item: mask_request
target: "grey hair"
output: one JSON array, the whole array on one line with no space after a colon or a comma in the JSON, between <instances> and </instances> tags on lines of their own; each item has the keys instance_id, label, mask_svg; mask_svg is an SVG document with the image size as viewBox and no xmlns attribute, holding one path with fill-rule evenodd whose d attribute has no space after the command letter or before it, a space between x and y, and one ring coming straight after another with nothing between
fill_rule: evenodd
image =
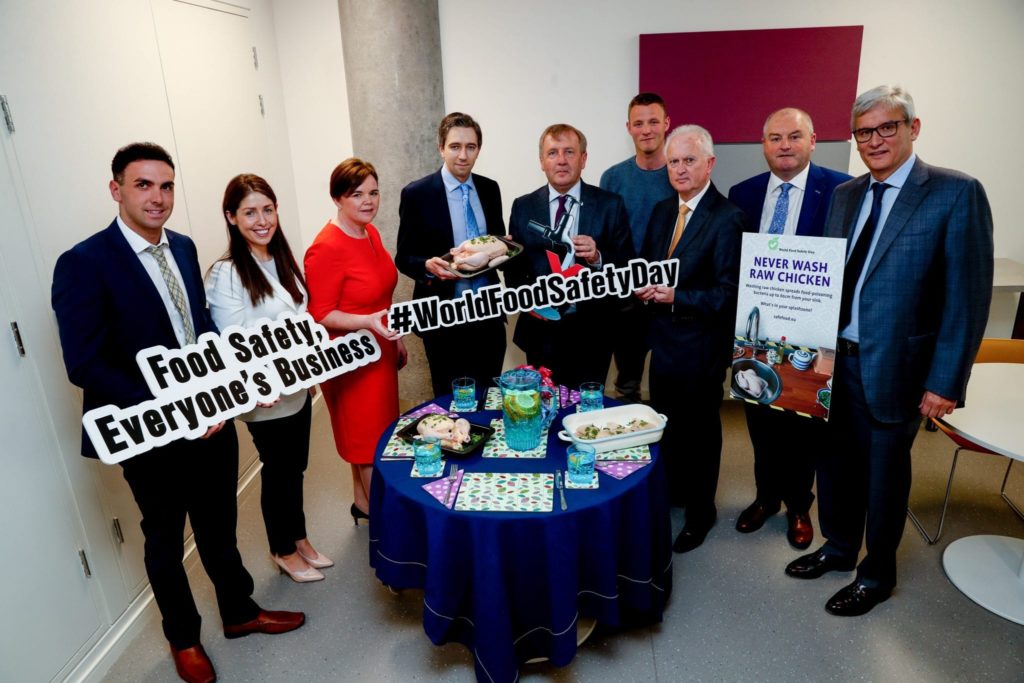
<instances>
[{"instance_id":1,"label":"grey hair","mask_svg":"<svg viewBox=\"0 0 1024 683\"><path fill-rule=\"evenodd\" d=\"M916 117L914 101L909 92L899 86L882 85L860 94L853 103L851 115L851 130L856 126L856 119L877 106L882 105L892 108L898 108L902 110L905 121L912 122Z\"/></svg>"},{"instance_id":2,"label":"grey hair","mask_svg":"<svg viewBox=\"0 0 1024 683\"><path fill-rule=\"evenodd\" d=\"M805 111L801 109L793 107L785 107L772 112L766 119L763 128L763 137L767 136L768 125L774 116L787 112L793 112L802 116L806 122L810 133L812 136L814 133L814 129L813 122L809 114Z\"/></svg>"},{"instance_id":3,"label":"grey hair","mask_svg":"<svg viewBox=\"0 0 1024 683\"><path fill-rule=\"evenodd\" d=\"M667 150L671 141L677 137L687 135L692 135L696 137L699 144L706 156L711 157L715 156L714 151L712 135L704 127L694 124L684 124L673 129L666 139L665 146L665 150Z\"/></svg>"}]
</instances>

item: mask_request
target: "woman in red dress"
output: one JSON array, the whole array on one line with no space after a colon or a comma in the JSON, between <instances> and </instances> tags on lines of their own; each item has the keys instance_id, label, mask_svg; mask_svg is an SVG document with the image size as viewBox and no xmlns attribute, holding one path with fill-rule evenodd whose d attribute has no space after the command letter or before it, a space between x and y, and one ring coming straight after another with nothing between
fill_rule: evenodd
<instances>
[{"instance_id":1,"label":"woman in red dress","mask_svg":"<svg viewBox=\"0 0 1024 683\"><path fill-rule=\"evenodd\" d=\"M335 337L360 329L371 330L376 337L383 356L377 361L327 381L321 385L330 415L337 449L341 457L352 465L354 503L350 509L355 524L361 518L368 519L370 481L375 448L379 437L398 414L398 370L405 366L407 357L405 347L395 331L387 327L386 318L398 276L391 256L383 246L378 231L371 223L379 208L378 174L370 163L352 157L339 164L331 174L330 193L338 212L320 232L306 253L304 263L309 295L308 312Z\"/></svg>"}]
</instances>

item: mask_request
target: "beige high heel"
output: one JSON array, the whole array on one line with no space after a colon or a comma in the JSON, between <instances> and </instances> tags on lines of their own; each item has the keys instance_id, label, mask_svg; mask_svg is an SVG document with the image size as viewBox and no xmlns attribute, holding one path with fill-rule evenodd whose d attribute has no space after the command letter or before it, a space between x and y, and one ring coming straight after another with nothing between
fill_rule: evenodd
<instances>
[{"instance_id":1,"label":"beige high heel","mask_svg":"<svg viewBox=\"0 0 1024 683\"><path fill-rule=\"evenodd\" d=\"M280 573L288 575L293 581L301 583L306 582L312 582L324 580L325 576L320 571L314 567L309 567L305 569L297 571L291 570L280 556L272 555L273 562L279 567Z\"/></svg>"},{"instance_id":2,"label":"beige high heel","mask_svg":"<svg viewBox=\"0 0 1024 683\"><path fill-rule=\"evenodd\" d=\"M310 557L306 555L300 550L296 549L298 553L311 567L319 569L326 568L334 566L334 562L329 558L318 551L316 551L316 557Z\"/></svg>"}]
</instances>

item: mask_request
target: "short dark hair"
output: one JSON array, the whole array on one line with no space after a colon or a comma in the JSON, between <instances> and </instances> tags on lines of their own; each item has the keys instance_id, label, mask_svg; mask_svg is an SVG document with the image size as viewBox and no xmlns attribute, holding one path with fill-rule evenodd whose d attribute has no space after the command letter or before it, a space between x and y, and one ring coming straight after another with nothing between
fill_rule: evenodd
<instances>
[{"instance_id":1,"label":"short dark hair","mask_svg":"<svg viewBox=\"0 0 1024 683\"><path fill-rule=\"evenodd\" d=\"M457 127L471 128L475 131L477 138L477 144L482 147L482 133L480 125L470 115L459 112L452 112L443 118L438 129L438 146L443 148L446 142L447 136L451 129Z\"/></svg>"},{"instance_id":2,"label":"short dark hair","mask_svg":"<svg viewBox=\"0 0 1024 683\"><path fill-rule=\"evenodd\" d=\"M627 119L629 118L632 108L636 106L647 106L655 104L660 105L667 115L667 107L662 97L656 93L652 92L641 92L632 98L627 108Z\"/></svg>"},{"instance_id":3,"label":"short dark hair","mask_svg":"<svg viewBox=\"0 0 1024 683\"><path fill-rule=\"evenodd\" d=\"M137 142L125 146L119 149L113 158L111 165L112 177L119 184L123 184L125 168L131 163L142 160L151 160L164 162L174 170L174 163L168 152L161 146L151 142Z\"/></svg>"},{"instance_id":4,"label":"short dark hair","mask_svg":"<svg viewBox=\"0 0 1024 683\"><path fill-rule=\"evenodd\" d=\"M338 164L332 172L330 179L330 196L335 199L350 195L356 189L370 176L379 181L377 173L373 165L358 158L353 157L345 160Z\"/></svg>"},{"instance_id":5,"label":"short dark hair","mask_svg":"<svg viewBox=\"0 0 1024 683\"><path fill-rule=\"evenodd\" d=\"M587 140L584 134L578 129L569 124L561 123L549 125L543 132L539 141L539 152L543 155L543 146L545 139L549 136L555 139L570 135L576 135L580 144L580 152L584 154L587 150Z\"/></svg>"}]
</instances>

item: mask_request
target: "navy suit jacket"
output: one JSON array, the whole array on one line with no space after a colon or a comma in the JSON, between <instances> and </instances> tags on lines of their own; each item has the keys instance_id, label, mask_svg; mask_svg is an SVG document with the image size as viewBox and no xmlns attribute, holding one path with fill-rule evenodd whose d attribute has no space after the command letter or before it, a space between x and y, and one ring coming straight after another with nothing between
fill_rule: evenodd
<instances>
[{"instance_id":1,"label":"navy suit jacket","mask_svg":"<svg viewBox=\"0 0 1024 683\"><path fill-rule=\"evenodd\" d=\"M730 364L736 305L741 241L745 225L744 213L723 196L712 183L694 211L688 218L682 237L670 257L679 259L679 271L673 304L650 304L644 308L651 314L649 340L652 351L652 369L695 378L715 378ZM655 205L648 225L641 257L649 261L665 259L670 245L678 215L679 198L675 195Z\"/></svg>"},{"instance_id":2,"label":"navy suit jacket","mask_svg":"<svg viewBox=\"0 0 1024 683\"><path fill-rule=\"evenodd\" d=\"M154 398L135 361L137 351L159 345L177 349L179 344L157 288L124 237L115 220L110 226L76 245L58 258L55 268L52 289L52 305L56 315L65 365L71 382L83 389L83 412L108 404L126 407ZM195 246L188 237L165 229L172 254L181 273L196 336L217 330L209 314ZM98 457L83 428L82 454L88 457Z\"/></svg>"},{"instance_id":3,"label":"navy suit jacket","mask_svg":"<svg viewBox=\"0 0 1024 683\"><path fill-rule=\"evenodd\" d=\"M621 196L581 182L578 234L593 237L604 264L624 265L635 256L627 214ZM524 253L510 260L505 270L507 284L512 287L532 283L537 277L549 274L551 270L542 238L527 226L531 219L545 226L550 224L549 186L545 184L537 190L517 198L513 203L509 222L510 238L524 246ZM535 337L546 334L543 326L547 323L529 315L519 315L513 342L525 350ZM576 315L592 317L608 314L617 310L622 305L616 300L605 299L578 302Z\"/></svg>"},{"instance_id":4,"label":"navy suit jacket","mask_svg":"<svg viewBox=\"0 0 1024 683\"><path fill-rule=\"evenodd\" d=\"M455 282L427 276L424 263L430 258L447 254L454 246L453 228L446 191L440 169L427 176L411 183L402 189L399 210L400 221L397 240L396 265L400 272L414 280L413 299L435 296L447 300L454 296ZM496 181L473 173L472 178L482 206L488 235L505 236L505 231L500 190ZM488 284L497 284L499 280L495 270L485 274Z\"/></svg>"},{"instance_id":5,"label":"navy suit jacket","mask_svg":"<svg viewBox=\"0 0 1024 683\"><path fill-rule=\"evenodd\" d=\"M835 187L853 178L849 175L810 163L808 177L797 225L796 234L806 236L822 236L831 196ZM748 232L759 232L764 203L771 172L765 172L734 185L729 192L728 199L739 207L746 215Z\"/></svg>"},{"instance_id":6,"label":"navy suit jacket","mask_svg":"<svg viewBox=\"0 0 1024 683\"><path fill-rule=\"evenodd\" d=\"M931 166L917 159L885 222L870 262L866 264L859 306L859 332L861 377L872 417L883 422L898 422L914 418L925 389L962 404L971 368L987 323L993 278L993 224L988 200L980 181L958 172ZM854 227L870 182L868 174L836 187L826 225L826 237L848 237Z\"/></svg>"}]
</instances>

